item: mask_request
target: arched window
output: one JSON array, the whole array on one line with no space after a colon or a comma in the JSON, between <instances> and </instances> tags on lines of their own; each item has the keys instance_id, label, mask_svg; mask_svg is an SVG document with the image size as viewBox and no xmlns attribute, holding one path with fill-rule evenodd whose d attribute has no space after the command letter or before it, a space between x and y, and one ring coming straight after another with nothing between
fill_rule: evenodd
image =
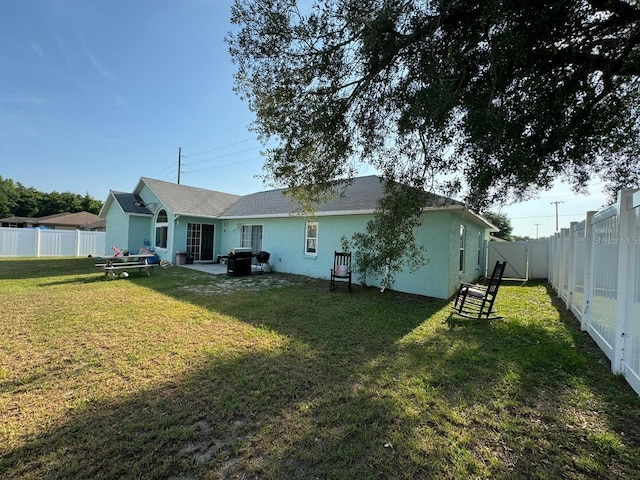
<instances>
[{"instance_id":1,"label":"arched window","mask_svg":"<svg viewBox=\"0 0 640 480\"><path fill-rule=\"evenodd\" d=\"M159 209L156 219L155 234L155 248L167 248L168 226L168 217L166 211L163 209Z\"/></svg>"}]
</instances>

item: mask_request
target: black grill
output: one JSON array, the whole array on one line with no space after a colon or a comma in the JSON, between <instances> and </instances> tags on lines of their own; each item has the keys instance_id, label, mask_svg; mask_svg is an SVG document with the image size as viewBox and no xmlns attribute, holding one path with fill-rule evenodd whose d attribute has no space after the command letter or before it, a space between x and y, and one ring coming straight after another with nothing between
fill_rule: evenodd
<instances>
[{"instance_id":1,"label":"black grill","mask_svg":"<svg viewBox=\"0 0 640 480\"><path fill-rule=\"evenodd\" d=\"M256 259L259 264L263 264L268 263L268 262L270 258L270 253L265 251L259 251L256 255Z\"/></svg>"},{"instance_id":2,"label":"black grill","mask_svg":"<svg viewBox=\"0 0 640 480\"><path fill-rule=\"evenodd\" d=\"M239 252L230 253L227 257L227 275L235 277L240 276L250 275L251 273L252 251L237 251Z\"/></svg>"}]
</instances>

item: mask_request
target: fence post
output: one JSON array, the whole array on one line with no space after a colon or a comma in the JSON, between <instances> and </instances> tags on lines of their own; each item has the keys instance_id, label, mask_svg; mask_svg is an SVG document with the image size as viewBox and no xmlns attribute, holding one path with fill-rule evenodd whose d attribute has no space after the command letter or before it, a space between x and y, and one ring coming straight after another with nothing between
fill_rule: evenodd
<instances>
[{"instance_id":1,"label":"fence post","mask_svg":"<svg viewBox=\"0 0 640 480\"><path fill-rule=\"evenodd\" d=\"M560 232L555 232L556 250L556 261L554 267L555 273L554 271L555 283L556 281L555 287L558 297L560 297L562 289L561 284L561 265L563 256L561 239Z\"/></svg>"},{"instance_id":2,"label":"fence post","mask_svg":"<svg viewBox=\"0 0 640 480\"><path fill-rule=\"evenodd\" d=\"M550 270L552 278L553 288L558 291L557 275L557 271L556 267L558 260L559 255L559 251L557 239L557 235L554 233L550 239L554 246L554 253L552 261L550 265Z\"/></svg>"},{"instance_id":3,"label":"fence post","mask_svg":"<svg viewBox=\"0 0 640 480\"><path fill-rule=\"evenodd\" d=\"M40 227L36 227L35 230L35 255L36 257L40 257L41 247L41 231Z\"/></svg>"},{"instance_id":4,"label":"fence post","mask_svg":"<svg viewBox=\"0 0 640 480\"><path fill-rule=\"evenodd\" d=\"M562 262L560 266L560 298L564 301L566 309L569 309L569 281L568 270L566 267L566 262L568 262L568 256L571 250L571 246L567 247L567 243L564 238L569 238L569 228L561 228L560 233L560 241L562 245ZM565 289L565 284L566 286L566 292Z\"/></svg>"},{"instance_id":5,"label":"fence post","mask_svg":"<svg viewBox=\"0 0 640 480\"><path fill-rule=\"evenodd\" d=\"M552 285L555 289L556 283L555 274L555 270L554 266L557 259L557 245L555 241L555 234L549 237L549 241L552 246L552 250L550 250L549 261L549 276L551 280ZM553 252L553 254L550 253Z\"/></svg>"},{"instance_id":6,"label":"fence post","mask_svg":"<svg viewBox=\"0 0 640 480\"><path fill-rule=\"evenodd\" d=\"M613 358L611 368L614 373L624 373L625 349L625 343L627 312L632 316L628 308L628 300L629 290L633 288L630 282L633 267L630 266L631 254L631 228L630 223L631 215L628 207L635 190L626 189L619 191L617 200L619 216L618 221L618 269L617 286L616 309L616 331L614 339L613 352Z\"/></svg>"},{"instance_id":7,"label":"fence post","mask_svg":"<svg viewBox=\"0 0 640 480\"><path fill-rule=\"evenodd\" d=\"M547 281L551 286L553 282L552 277L552 273L551 269L553 253L553 244L551 239L549 236L548 247L547 268Z\"/></svg>"},{"instance_id":8,"label":"fence post","mask_svg":"<svg viewBox=\"0 0 640 480\"><path fill-rule=\"evenodd\" d=\"M570 222L569 233L569 250L567 258L568 267L567 270L567 283L568 287L566 304L569 311L571 311L571 307L573 302L573 295L575 287L574 268L574 263L575 243L576 239L575 230L578 222Z\"/></svg>"},{"instance_id":9,"label":"fence post","mask_svg":"<svg viewBox=\"0 0 640 480\"><path fill-rule=\"evenodd\" d=\"M591 275L592 269L592 247L593 243L592 232L592 218L596 211L589 211L586 213L585 224L585 256L583 260L584 264L584 291L583 293L584 297L583 302L584 302L582 319L581 322L581 330L586 331L591 320L592 279Z\"/></svg>"},{"instance_id":10,"label":"fence post","mask_svg":"<svg viewBox=\"0 0 640 480\"><path fill-rule=\"evenodd\" d=\"M75 239L75 256L78 257L80 256L81 238L81 234L79 229L76 229L75 234L76 232Z\"/></svg>"},{"instance_id":11,"label":"fence post","mask_svg":"<svg viewBox=\"0 0 640 480\"><path fill-rule=\"evenodd\" d=\"M553 285L553 282L551 266L553 261L552 259L553 257L553 248L554 250L553 243L551 237L549 237L548 240L548 247L547 268L547 282L551 285Z\"/></svg>"}]
</instances>

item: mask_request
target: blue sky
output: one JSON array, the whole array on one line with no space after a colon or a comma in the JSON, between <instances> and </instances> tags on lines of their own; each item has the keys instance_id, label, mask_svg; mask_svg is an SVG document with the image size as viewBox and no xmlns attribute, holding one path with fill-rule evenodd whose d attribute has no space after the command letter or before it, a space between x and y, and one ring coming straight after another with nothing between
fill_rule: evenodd
<instances>
[{"instance_id":1,"label":"blue sky","mask_svg":"<svg viewBox=\"0 0 640 480\"><path fill-rule=\"evenodd\" d=\"M248 128L254 116L233 91L233 67L224 38L232 27L229 21L232 0L119 0L99 1L77 0L0 0L0 175L45 192L68 191L106 200L109 190L132 191L141 175L176 182L179 146L183 153L182 184L239 194L252 193L266 188L258 177L262 171L261 146ZM606 201L596 186L590 196L575 196L562 184L550 192L542 192L540 199L499 209L511 218L516 234L535 237L537 222L539 236L549 235L555 230L555 206L549 202L564 201L559 206L561 227L583 218L586 210L596 210Z\"/></svg>"}]
</instances>

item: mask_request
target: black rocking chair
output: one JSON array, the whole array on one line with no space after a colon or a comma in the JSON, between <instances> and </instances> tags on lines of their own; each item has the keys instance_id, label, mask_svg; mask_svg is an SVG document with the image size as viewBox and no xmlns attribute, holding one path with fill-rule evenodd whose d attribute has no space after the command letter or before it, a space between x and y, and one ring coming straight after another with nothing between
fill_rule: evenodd
<instances>
[{"instance_id":1,"label":"black rocking chair","mask_svg":"<svg viewBox=\"0 0 640 480\"><path fill-rule=\"evenodd\" d=\"M336 279L346 280L348 283L348 290L350 294L352 290L351 252L340 252L334 251L334 261L333 268L329 270L331 271L330 284L330 290L332 291L335 289Z\"/></svg>"},{"instance_id":2,"label":"black rocking chair","mask_svg":"<svg viewBox=\"0 0 640 480\"><path fill-rule=\"evenodd\" d=\"M499 317L491 317L493 311L493 307L504 272L507 262L501 262L497 261L491 277L487 285L482 285L462 283L456 297L454 305L454 311L460 316L482 320L480 319L501 318Z\"/></svg>"}]
</instances>

